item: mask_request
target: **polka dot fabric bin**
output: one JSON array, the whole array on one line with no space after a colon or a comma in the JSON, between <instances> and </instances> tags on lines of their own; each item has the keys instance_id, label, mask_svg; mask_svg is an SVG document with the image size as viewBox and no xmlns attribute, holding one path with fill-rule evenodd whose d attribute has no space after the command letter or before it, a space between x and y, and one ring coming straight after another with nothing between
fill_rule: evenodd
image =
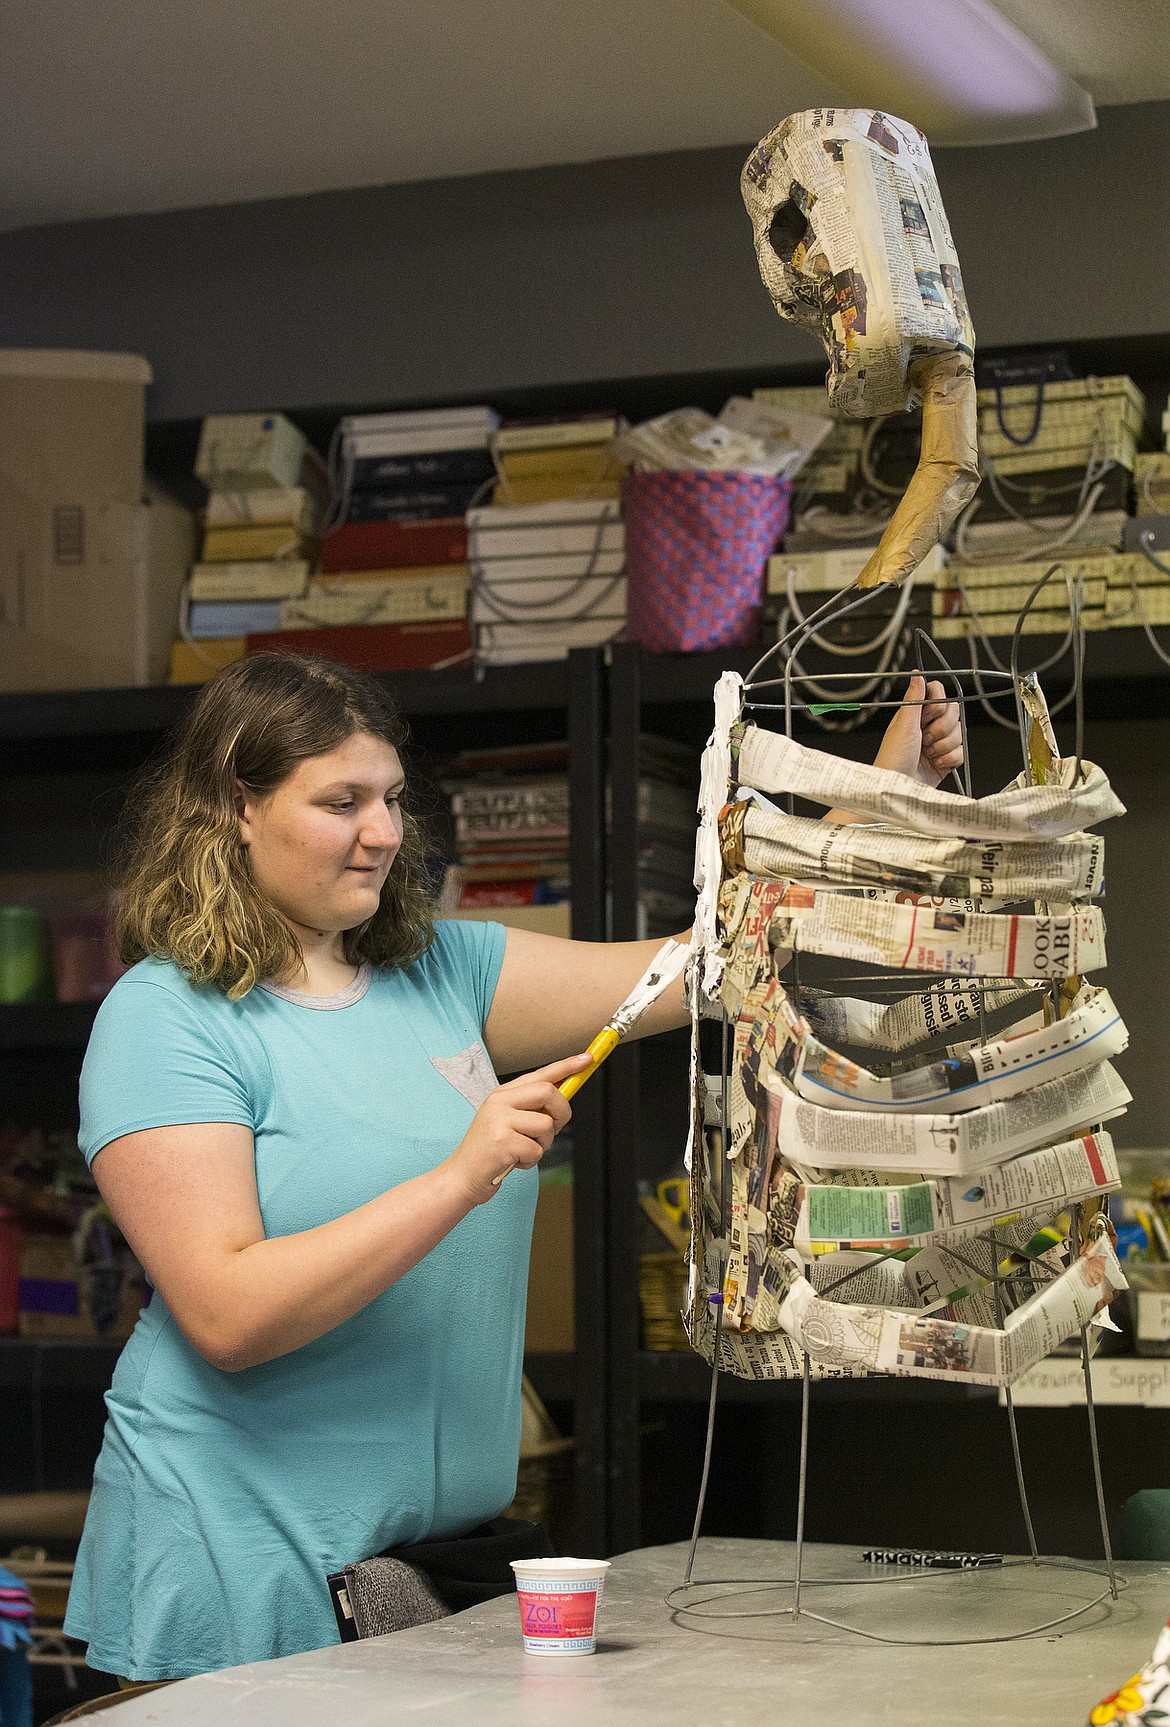
<instances>
[{"instance_id":1,"label":"polka dot fabric bin","mask_svg":"<svg viewBox=\"0 0 1170 1727\"><path fill-rule=\"evenodd\" d=\"M791 482L758 475L696 471L634 471L625 476L623 491L628 587L628 634L643 647L653 652L690 652L750 645L756 637L766 562L787 526Z\"/></svg>"}]
</instances>

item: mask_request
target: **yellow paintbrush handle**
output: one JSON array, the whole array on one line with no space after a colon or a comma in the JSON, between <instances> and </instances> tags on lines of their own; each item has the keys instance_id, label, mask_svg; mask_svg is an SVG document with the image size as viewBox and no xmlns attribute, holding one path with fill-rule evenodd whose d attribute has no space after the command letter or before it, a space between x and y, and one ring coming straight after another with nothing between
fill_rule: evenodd
<instances>
[{"instance_id":1,"label":"yellow paintbrush handle","mask_svg":"<svg viewBox=\"0 0 1170 1727\"><path fill-rule=\"evenodd\" d=\"M590 1065L578 1073L568 1078L557 1088L566 1099L572 1098L585 1082L615 1049L620 1040L620 1033L612 1026L606 1026L588 1045L587 1052L592 1058ZM510 1170L492 1179L492 1185L497 1188Z\"/></svg>"},{"instance_id":2,"label":"yellow paintbrush handle","mask_svg":"<svg viewBox=\"0 0 1170 1727\"><path fill-rule=\"evenodd\" d=\"M562 1082L558 1089L567 1099L572 1098L614 1050L620 1040L620 1033L611 1025L607 1025L588 1045L587 1052L592 1058L590 1065Z\"/></svg>"}]
</instances>

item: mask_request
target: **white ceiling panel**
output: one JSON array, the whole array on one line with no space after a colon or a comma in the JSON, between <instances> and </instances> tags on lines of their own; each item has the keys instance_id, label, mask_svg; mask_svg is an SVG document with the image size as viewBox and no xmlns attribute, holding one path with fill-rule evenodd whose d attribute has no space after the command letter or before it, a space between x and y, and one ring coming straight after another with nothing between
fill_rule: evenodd
<instances>
[{"instance_id":1,"label":"white ceiling panel","mask_svg":"<svg viewBox=\"0 0 1170 1727\"><path fill-rule=\"evenodd\" d=\"M0 0L0 228L734 143L750 143L790 111L840 96L820 76L720 0L326 0ZM997 0L1001 11L1102 102L1170 96L1169 0Z\"/></svg>"}]
</instances>

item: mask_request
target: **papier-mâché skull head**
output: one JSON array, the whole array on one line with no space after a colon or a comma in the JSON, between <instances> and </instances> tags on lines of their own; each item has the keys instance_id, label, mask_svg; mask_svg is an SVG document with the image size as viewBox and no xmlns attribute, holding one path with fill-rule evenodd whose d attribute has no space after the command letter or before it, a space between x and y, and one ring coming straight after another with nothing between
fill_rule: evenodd
<instances>
[{"instance_id":1,"label":"papier-m\u00e2ch\u00e9 skull head","mask_svg":"<svg viewBox=\"0 0 1170 1727\"><path fill-rule=\"evenodd\" d=\"M907 122L870 110L820 108L788 117L753 150L742 171L741 189L752 223L759 270L778 313L820 337L829 358L827 386L832 405L849 416L876 416L924 406L922 462L860 583L902 580L946 530L979 481L975 444L974 338L955 250L924 135Z\"/></svg>"},{"instance_id":2,"label":"papier-m\u00e2ch\u00e9 skull head","mask_svg":"<svg viewBox=\"0 0 1170 1727\"><path fill-rule=\"evenodd\" d=\"M925 354L961 350L971 355L974 343L958 262L925 138L909 123L868 110L816 109L789 117L755 148L742 171L741 189L752 223L760 273L779 314L820 336L829 358L828 391L833 405L853 416L897 412L915 404L905 375L913 360Z\"/></svg>"}]
</instances>

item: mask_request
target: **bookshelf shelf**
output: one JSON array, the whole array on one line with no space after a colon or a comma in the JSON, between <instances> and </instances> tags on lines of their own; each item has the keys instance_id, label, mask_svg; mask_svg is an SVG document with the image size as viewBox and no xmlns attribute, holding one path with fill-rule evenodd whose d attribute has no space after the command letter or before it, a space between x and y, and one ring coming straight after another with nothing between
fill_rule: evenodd
<instances>
[{"instance_id":1,"label":"bookshelf shelf","mask_svg":"<svg viewBox=\"0 0 1170 1727\"><path fill-rule=\"evenodd\" d=\"M199 686L157 686L143 688L0 694L0 740L86 739L164 732L179 721L193 702ZM386 674L382 680L391 688L402 709L408 716L469 714L567 708L569 679L565 661L489 669L479 678L470 667Z\"/></svg>"}]
</instances>

